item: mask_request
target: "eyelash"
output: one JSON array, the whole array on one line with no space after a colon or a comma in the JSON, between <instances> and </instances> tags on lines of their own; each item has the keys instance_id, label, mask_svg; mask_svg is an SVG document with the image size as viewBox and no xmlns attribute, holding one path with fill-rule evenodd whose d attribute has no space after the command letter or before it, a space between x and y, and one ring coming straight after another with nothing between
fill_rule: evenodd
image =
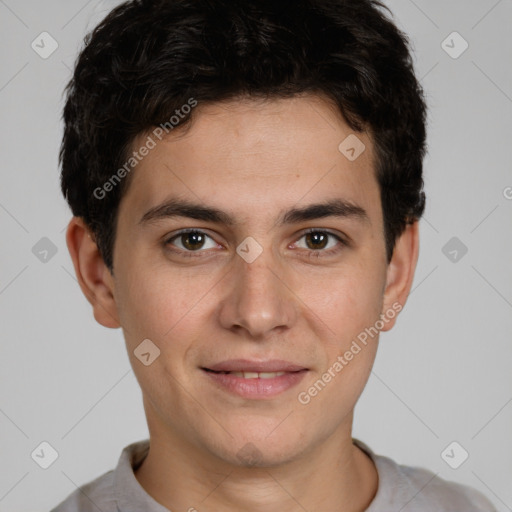
<instances>
[{"instance_id":1,"label":"eyelash","mask_svg":"<svg viewBox=\"0 0 512 512\"><path fill-rule=\"evenodd\" d=\"M311 233L317 233L325 234L336 239L339 243L336 248L327 250L320 249L316 250L310 249L311 250L306 249L309 253L308 258L316 258L332 256L340 252L345 247L349 245L348 242L339 236L329 231L315 228L310 228L302 234L298 240ZM184 234L191 233L199 233L209 238L213 238L200 229L189 228L182 230L166 240L164 243L165 247L169 248L172 252L177 253L181 256L186 257L202 257L201 253L206 251L202 250L192 251L172 248L171 242Z\"/></svg>"}]
</instances>

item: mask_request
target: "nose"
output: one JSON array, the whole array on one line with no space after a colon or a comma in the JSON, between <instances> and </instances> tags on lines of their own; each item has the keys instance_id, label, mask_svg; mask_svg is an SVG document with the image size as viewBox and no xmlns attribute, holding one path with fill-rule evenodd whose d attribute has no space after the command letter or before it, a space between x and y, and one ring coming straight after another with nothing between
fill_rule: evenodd
<instances>
[{"instance_id":1,"label":"nose","mask_svg":"<svg viewBox=\"0 0 512 512\"><path fill-rule=\"evenodd\" d=\"M277 261L271 250L266 249L255 261L249 263L238 255L232 269L225 278L223 285L225 290L225 295L220 304L219 319L223 328L233 331L245 331L251 338L264 339L269 336L276 330L281 330L292 327L298 317L297 304L298 299L293 292L293 284L290 273L285 273L281 265Z\"/></svg>"}]
</instances>

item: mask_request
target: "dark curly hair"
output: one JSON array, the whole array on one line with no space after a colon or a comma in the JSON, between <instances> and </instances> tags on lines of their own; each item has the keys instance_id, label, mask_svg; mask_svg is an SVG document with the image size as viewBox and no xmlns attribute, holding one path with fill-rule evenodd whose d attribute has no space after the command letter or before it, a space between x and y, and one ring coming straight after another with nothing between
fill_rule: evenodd
<instances>
[{"instance_id":1,"label":"dark curly hair","mask_svg":"<svg viewBox=\"0 0 512 512\"><path fill-rule=\"evenodd\" d=\"M166 122L192 99L200 104L244 97L290 97L304 93L320 94L332 100L352 130L368 132L376 150L376 176L380 186L387 256L390 262L396 240L408 225L420 218L425 206L422 173L426 134L426 107L422 89L415 76L407 36L400 31L384 11L389 9L377 0L133 0L116 7L84 40L85 45L78 56L72 78L67 86L63 118L65 126L59 158L61 169L61 189L75 216L81 217L91 230L106 265L113 273L113 251L119 202L131 180L125 179L101 197L96 193L130 157L135 137ZM180 116L178 129L189 124L195 113L190 109Z\"/></svg>"}]
</instances>

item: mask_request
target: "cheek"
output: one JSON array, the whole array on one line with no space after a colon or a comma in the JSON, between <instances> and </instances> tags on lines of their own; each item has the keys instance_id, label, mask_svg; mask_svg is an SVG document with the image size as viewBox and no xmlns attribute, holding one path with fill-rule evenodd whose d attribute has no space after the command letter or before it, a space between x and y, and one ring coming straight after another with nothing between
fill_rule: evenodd
<instances>
[{"instance_id":1,"label":"cheek","mask_svg":"<svg viewBox=\"0 0 512 512\"><path fill-rule=\"evenodd\" d=\"M200 336L200 328L205 324L201 316L201 302L197 302L202 295L180 271L171 273L166 269L145 266L138 269L123 273L116 288L119 294L119 312L129 357L138 381L144 393L158 410L180 408L184 411L188 404L182 402L180 383L185 383L185 363L187 352ZM149 351L151 359L158 349L158 355L148 366L144 365L137 355ZM156 349L150 344L140 345L147 338L158 348Z\"/></svg>"},{"instance_id":2,"label":"cheek","mask_svg":"<svg viewBox=\"0 0 512 512\"><path fill-rule=\"evenodd\" d=\"M326 326L324 330L325 336L318 336L323 343L324 356L322 365L309 381L302 386L297 397L299 411L308 416L311 429L327 435L342 422L346 419L353 409L369 378L378 347L378 332L373 329L379 319L382 305L381 282L376 280L382 280L382 276L370 272L360 273L353 269L350 274L326 281L324 288L325 293L317 296L313 308Z\"/></svg>"},{"instance_id":3,"label":"cheek","mask_svg":"<svg viewBox=\"0 0 512 512\"><path fill-rule=\"evenodd\" d=\"M200 309L199 299L210 287L208 278L192 280L186 277L186 272L175 271L171 272L167 269L150 267L146 265L131 266L131 270L120 272L121 278L116 285L118 310L122 326L126 331L130 343L136 343L137 340L146 338L153 339L160 346L168 345L170 339L175 338L175 333L191 323L191 319ZM201 290L197 289L199 283Z\"/></svg>"},{"instance_id":4,"label":"cheek","mask_svg":"<svg viewBox=\"0 0 512 512\"><path fill-rule=\"evenodd\" d=\"M383 295L382 290L385 278L385 274L371 267L360 265L353 265L345 268L330 272L319 279L318 284L312 287L310 283L316 281L312 279L303 279L302 291L297 294L301 297L307 297L304 301L325 325L330 338L335 337L339 348L366 328L376 323L381 312L383 301Z\"/></svg>"}]
</instances>

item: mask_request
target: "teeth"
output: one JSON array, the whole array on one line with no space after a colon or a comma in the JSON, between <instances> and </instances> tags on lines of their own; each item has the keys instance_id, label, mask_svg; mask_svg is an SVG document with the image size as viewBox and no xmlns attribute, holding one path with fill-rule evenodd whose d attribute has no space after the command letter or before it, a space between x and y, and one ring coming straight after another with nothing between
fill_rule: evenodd
<instances>
[{"instance_id":1,"label":"teeth","mask_svg":"<svg viewBox=\"0 0 512 512\"><path fill-rule=\"evenodd\" d=\"M257 379L259 374L256 372L243 372L242 374L243 378L248 379Z\"/></svg>"},{"instance_id":2,"label":"teeth","mask_svg":"<svg viewBox=\"0 0 512 512\"><path fill-rule=\"evenodd\" d=\"M238 377L248 379L255 379L259 378L264 379L269 379L277 377L285 374L287 372L259 372L261 373L255 372L228 372L231 374Z\"/></svg>"},{"instance_id":3,"label":"teeth","mask_svg":"<svg viewBox=\"0 0 512 512\"><path fill-rule=\"evenodd\" d=\"M285 374L287 372L261 372L263 373L259 373L259 378L266 379L268 379L280 376Z\"/></svg>"}]
</instances>

